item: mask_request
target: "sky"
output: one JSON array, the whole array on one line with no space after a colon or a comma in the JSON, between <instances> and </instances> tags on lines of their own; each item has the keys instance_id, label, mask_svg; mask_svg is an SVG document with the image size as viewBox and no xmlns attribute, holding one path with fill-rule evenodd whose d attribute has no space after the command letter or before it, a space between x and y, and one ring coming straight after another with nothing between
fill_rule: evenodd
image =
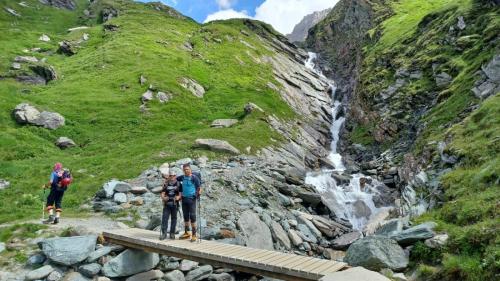
<instances>
[{"instance_id":1,"label":"sky","mask_svg":"<svg viewBox=\"0 0 500 281\"><path fill-rule=\"evenodd\" d=\"M272 25L275 29L283 34L287 34L291 32L293 28L304 16L313 12L323 10L334 6L338 0L160 0L161 2L174 8L183 14L192 18L201 23L209 22L213 20L235 18L251 18L263 21ZM148 0L141 0L147 2Z\"/></svg>"}]
</instances>

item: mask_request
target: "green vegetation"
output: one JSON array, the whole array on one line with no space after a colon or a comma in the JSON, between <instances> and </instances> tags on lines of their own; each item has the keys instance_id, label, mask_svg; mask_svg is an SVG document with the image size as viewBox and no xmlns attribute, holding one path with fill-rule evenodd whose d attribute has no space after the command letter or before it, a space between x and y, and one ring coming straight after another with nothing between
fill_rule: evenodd
<instances>
[{"instance_id":1,"label":"green vegetation","mask_svg":"<svg viewBox=\"0 0 500 281\"><path fill-rule=\"evenodd\" d=\"M196 157L202 154L217 158L222 155L191 148L195 138L223 138L241 150L250 146L253 152L272 143L271 139L281 139L258 114L244 117L243 108L247 102L252 102L284 119L295 118L294 113L279 96L265 85L274 80L270 66L253 62L253 58L271 54L255 34L239 20L201 25L179 15L165 5L155 10L156 4L142 4L124 0L108 1L78 1L78 11L69 11L44 6L35 0L25 1L30 7L26 8L18 5L18 1L8 0L0 3L0 31L3 35L0 40L0 72L10 74L10 65L16 55L32 55L43 59L57 71L59 78L45 86L33 86L21 83L9 78L0 81L0 150L0 177L10 180L12 186L0 193L0 222L38 216L41 206L39 195L41 185L47 182L53 163L59 161L73 170L75 182L65 196L64 202L65 212L77 214L79 206L110 178L131 179L150 166L189 156ZM66 118L66 126L53 131L37 127L17 125L11 115L13 108L21 102L28 102L42 110L58 112ZM173 99L164 105L155 100L148 103L148 112L142 113L139 108L141 96L150 84L160 91L172 94ZM79 44L78 54L71 56L56 53L58 41L67 40L74 42L82 37L83 33L89 33L90 39ZM199 82L206 90L204 98L197 98L178 84L181 77L189 77ZM119 11L119 16L105 23L119 26L117 31L105 30L100 22L101 9L112 6ZM210 122L219 118L238 118L241 122L236 126L225 129L210 129ZM53 144L60 135L74 139L78 146L62 151ZM12 7L22 15L19 19L4 12L4 7ZM86 19L82 12L86 7L97 17ZM68 28L88 25L89 29L67 32ZM41 34L47 34L52 40L46 43L38 40ZM139 83L140 74L148 78L145 86ZM22 52L40 46L44 52ZM188 51L185 46L189 41L194 51ZM254 48L246 47L240 40L247 42ZM246 30L247 36L239 30Z\"/></svg>"},{"instance_id":2,"label":"green vegetation","mask_svg":"<svg viewBox=\"0 0 500 281\"><path fill-rule=\"evenodd\" d=\"M384 101L384 105L399 115L384 116L384 120L398 125L401 131L387 138L382 145L386 148L406 137L408 124L414 124L421 129L411 151L418 156L431 149L434 159L439 159L435 143L445 140L450 141L446 151L460 158L460 164L440 179L444 192L444 205L422 216L418 221L434 220L439 223L439 229L451 235L447 246L440 250L431 249L419 242L412 251L412 263L422 280L494 280L500 273L500 209L498 203L500 168L500 98L498 94L483 101L478 100L471 91L477 78L476 72L499 52L496 42L500 33L500 8L494 8L479 1L463 0L418 1L402 0L392 2L393 16L388 18L369 32L373 41L364 47L364 60L361 78L360 100L373 104L385 89L395 82L395 71L400 68L422 71L422 78L408 81L392 98ZM349 136L352 142L368 144L376 142L373 136L376 129L372 124L381 124L381 116L367 124L354 124ZM446 72L454 78L449 87L437 88L434 73ZM456 26L459 15L464 17L467 28L459 32ZM454 26L455 31L450 31L450 26ZM425 109L418 115L419 108Z\"/></svg>"}]
</instances>

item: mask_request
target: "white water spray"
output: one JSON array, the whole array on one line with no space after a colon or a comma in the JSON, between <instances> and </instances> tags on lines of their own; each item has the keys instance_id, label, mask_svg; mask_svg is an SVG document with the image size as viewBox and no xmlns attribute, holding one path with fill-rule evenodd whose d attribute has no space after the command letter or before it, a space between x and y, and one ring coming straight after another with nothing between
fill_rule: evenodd
<instances>
[{"instance_id":1,"label":"white water spray","mask_svg":"<svg viewBox=\"0 0 500 281\"><path fill-rule=\"evenodd\" d=\"M332 172L341 175L346 171L341 156L337 151L337 146L339 138L339 134L345 119L339 112L343 109L341 101L336 99L335 93L336 89L335 85L332 81L330 84L333 102L332 109L333 122L331 128L332 141L328 158L333 164L334 169L327 169L317 172L310 172L306 177L305 182L314 186L318 192L322 194L323 203L338 217L346 220L350 222L355 230L362 230L372 217L382 210L382 208L377 208L373 201L373 197L379 191L374 187L381 183L362 174L353 174L348 184L338 184L336 180L332 176ZM315 61L317 57L316 53L308 52L309 57L305 62L305 66L321 76L326 78L320 70L316 66Z\"/></svg>"}]
</instances>

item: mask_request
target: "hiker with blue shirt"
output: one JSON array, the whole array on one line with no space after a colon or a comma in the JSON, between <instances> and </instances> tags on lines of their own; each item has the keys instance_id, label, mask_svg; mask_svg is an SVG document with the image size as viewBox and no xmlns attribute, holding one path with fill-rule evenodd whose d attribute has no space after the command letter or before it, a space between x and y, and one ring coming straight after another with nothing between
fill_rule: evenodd
<instances>
[{"instance_id":1,"label":"hiker with blue shirt","mask_svg":"<svg viewBox=\"0 0 500 281\"><path fill-rule=\"evenodd\" d=\"M197 241L196 230L196 200L200 200L199 199L201 192L201 179L195 174L193 174L192 170L189 164L184 164L183 169L184 175L178 177L177 180L179 183L179 192L182 199L182 207L185 229L184 234L180 236L180 239L187 239L191 238L192 243L193 242ZM191 225L191 234L188 232Z\"/></svg>"},{"instance_id":2,"label":"hiker with blue shirt","mask_svg":"<svg viewBox=\"0 0 500 281\"><path fill-rule=\"evenodd\" d=\"M46 188L50 188L50 192L47 198L46 209L49 215L48 219L43 222L43 223L47 224L51 223L55 224L59 223L60 216L62 211L62 200L65 192L72 180L69 170L64 170L62 164L58 162L54 166L53 170L50 177L49 183L41 187ZM55 207L56 214L54 217L54 205Z\"/></svg>"}]
</instances>

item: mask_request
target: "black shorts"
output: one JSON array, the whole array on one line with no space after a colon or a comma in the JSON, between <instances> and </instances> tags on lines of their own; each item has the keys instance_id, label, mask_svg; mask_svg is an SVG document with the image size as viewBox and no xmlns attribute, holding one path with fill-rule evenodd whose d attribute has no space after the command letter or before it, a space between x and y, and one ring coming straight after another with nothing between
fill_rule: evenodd
<instances>
[{"instance_id":1,"label":"black shorts","mask_svg":"<svg viewBox=\"0 0 500 281\"><path fill-rule=\"evenodd\" d=\"M191 223L195 223L196 221L196 198L194 197L183 197L182 200L182 207L184 222L186 222L190 221Z\"/></svg>"},{"instance_id":2,"label":"black shorts","mask_svg":"<svg viewBox=\"0 0 500 281\"><path fill-rule=\"evenodd\" d=\"M47 210L53 209L55 204L56 211L62 211L62 200L65 190L63 189L55 188L51 188L51 190L47 198L47 205L46 203Z\"/></svg>"}]
</instances>

